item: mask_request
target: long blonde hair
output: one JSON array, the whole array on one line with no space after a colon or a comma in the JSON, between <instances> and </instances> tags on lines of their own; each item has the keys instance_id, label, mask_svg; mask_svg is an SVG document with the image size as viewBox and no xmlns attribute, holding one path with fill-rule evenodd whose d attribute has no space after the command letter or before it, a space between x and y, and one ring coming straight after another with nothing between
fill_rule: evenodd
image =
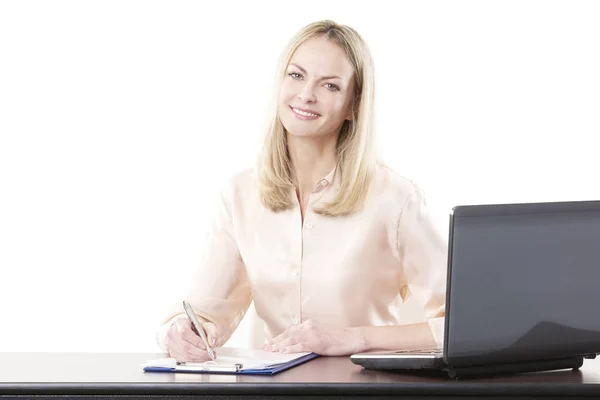
<instances>
[{"instance_id":1,"label":"long blonde hair","mask_svg":"<svg viewBox=\"0 0 600 400\"><path fill-rule=\"evenodd\" d=\"M272 101L267 121L266 134L256 169L256 179L261 200L266 207L275 212L291 209L294 205L292 194L295 188L288 149L286 131L278 116L277 101L279 88L285 75L285 71L296 49L307 40L323 36L341 48L345 53L354 70L353 116L352 120L345 120L339 135L336 148L337 162L336 175L340 182L338 194L332 202L324 204L322 208L314 211L320 214L331 216L348 215L358 210L367 199L377 158L374 147L374 68L370 51L361 36L353 29L330 20L324 20L309 24L303 28L291 39L281 56L278 64Z\"/></svg>"}]
</instances>

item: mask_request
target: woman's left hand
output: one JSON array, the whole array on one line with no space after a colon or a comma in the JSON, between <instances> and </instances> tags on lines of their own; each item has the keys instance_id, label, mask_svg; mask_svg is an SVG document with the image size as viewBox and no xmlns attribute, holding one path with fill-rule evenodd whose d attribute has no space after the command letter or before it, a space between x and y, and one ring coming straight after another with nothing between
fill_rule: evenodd
<instances>
[{"instance_id":1,"label":"woman's left hand","mask_svg":"<svg viewBox=\"0 0 600 400\"><path fill-rule=\"evenodd\" d=\"M279 335L275 337L266 344L261 347L262 350L269 351L276 351L285 353L310 352L325 356L337 356L348 355L360 352L364 346L364 340L358 328L342 328L329 325L313 320L308 320L301 324L292 326Z\"/></svg>"}]
</instances>

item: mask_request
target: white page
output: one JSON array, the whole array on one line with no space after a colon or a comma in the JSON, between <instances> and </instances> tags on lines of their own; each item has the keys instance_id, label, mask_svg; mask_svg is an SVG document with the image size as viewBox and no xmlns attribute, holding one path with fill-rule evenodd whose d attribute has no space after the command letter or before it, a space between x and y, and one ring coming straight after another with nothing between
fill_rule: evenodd
<instances>
[{"instance_id":1,"label":"white page","mask_svg":"<svg viewBox=\"0 0 600 400\"><path fill-rule=\"evenodd\" d=\"M291 353L283 353L263 351L255 349L250 349L226 347L218 347L213 349L217 356L215 361L211 360L203 363L197 363L189 362L184 365L191 368L202 366L219 365L232 366L236 364L241 364L243 369L265 369L278 364L285 363L309 354L311 352ZM176 360L172 358L165 358L163 359L147 361L143 366L161 367L167 367L172 368L176 366Z\"/></svg>"}]
</instances>

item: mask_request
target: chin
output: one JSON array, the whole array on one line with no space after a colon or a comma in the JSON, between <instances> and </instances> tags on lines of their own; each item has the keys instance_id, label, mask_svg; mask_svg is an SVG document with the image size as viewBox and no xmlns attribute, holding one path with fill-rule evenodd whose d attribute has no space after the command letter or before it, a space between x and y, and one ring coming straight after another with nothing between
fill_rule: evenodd
<instances>
[{"instance_id":1,"label":"chin","mask_svg":"<svg viewBox=\"0 0 600 400\"><path fill-rule=\"evenodd\" d=\"M322 135L318 133L302 131L294 130L290 130L286 128L286 132L291 136L301 138L314 138L322 136Z\"/></svg>"},{"instance_id":2,"label":"chin","mask_svg":"<svg viewBox=\"0 0 600 400\"><path fill-rule=\"evenodd\" d=\"M320 136L319 132L311 129L306 129L306 126L298 126L301 124L294 123L295 121L291 123L286 123L286 121L282 121L285 131L290 135L296 137L316 137Z\"/></svg>"}]
</instances>

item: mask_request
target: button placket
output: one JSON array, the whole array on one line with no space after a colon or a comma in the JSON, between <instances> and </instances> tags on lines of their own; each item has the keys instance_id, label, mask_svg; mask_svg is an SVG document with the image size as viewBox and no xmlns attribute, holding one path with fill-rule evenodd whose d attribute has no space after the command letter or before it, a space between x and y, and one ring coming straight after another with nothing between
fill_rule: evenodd
<instances>
[{"instance_id":1,"label":"button placket","mask_svg":"<svg viewBox=\"0 0 600 400\"><path fill-rule=\"evenodd\" d=\"M300 212L299 206L295 215L293 227L297 239L293 251L293 256L286 269L285 274L287 276L287 280L290 284L289 288L291 297L287 307L287 317L290 322L295 325L299 323L298 315L301 315L301 303L302 305L300 270L301 272L303 258L304 226Z\"/></svg>"}]
</instances>

